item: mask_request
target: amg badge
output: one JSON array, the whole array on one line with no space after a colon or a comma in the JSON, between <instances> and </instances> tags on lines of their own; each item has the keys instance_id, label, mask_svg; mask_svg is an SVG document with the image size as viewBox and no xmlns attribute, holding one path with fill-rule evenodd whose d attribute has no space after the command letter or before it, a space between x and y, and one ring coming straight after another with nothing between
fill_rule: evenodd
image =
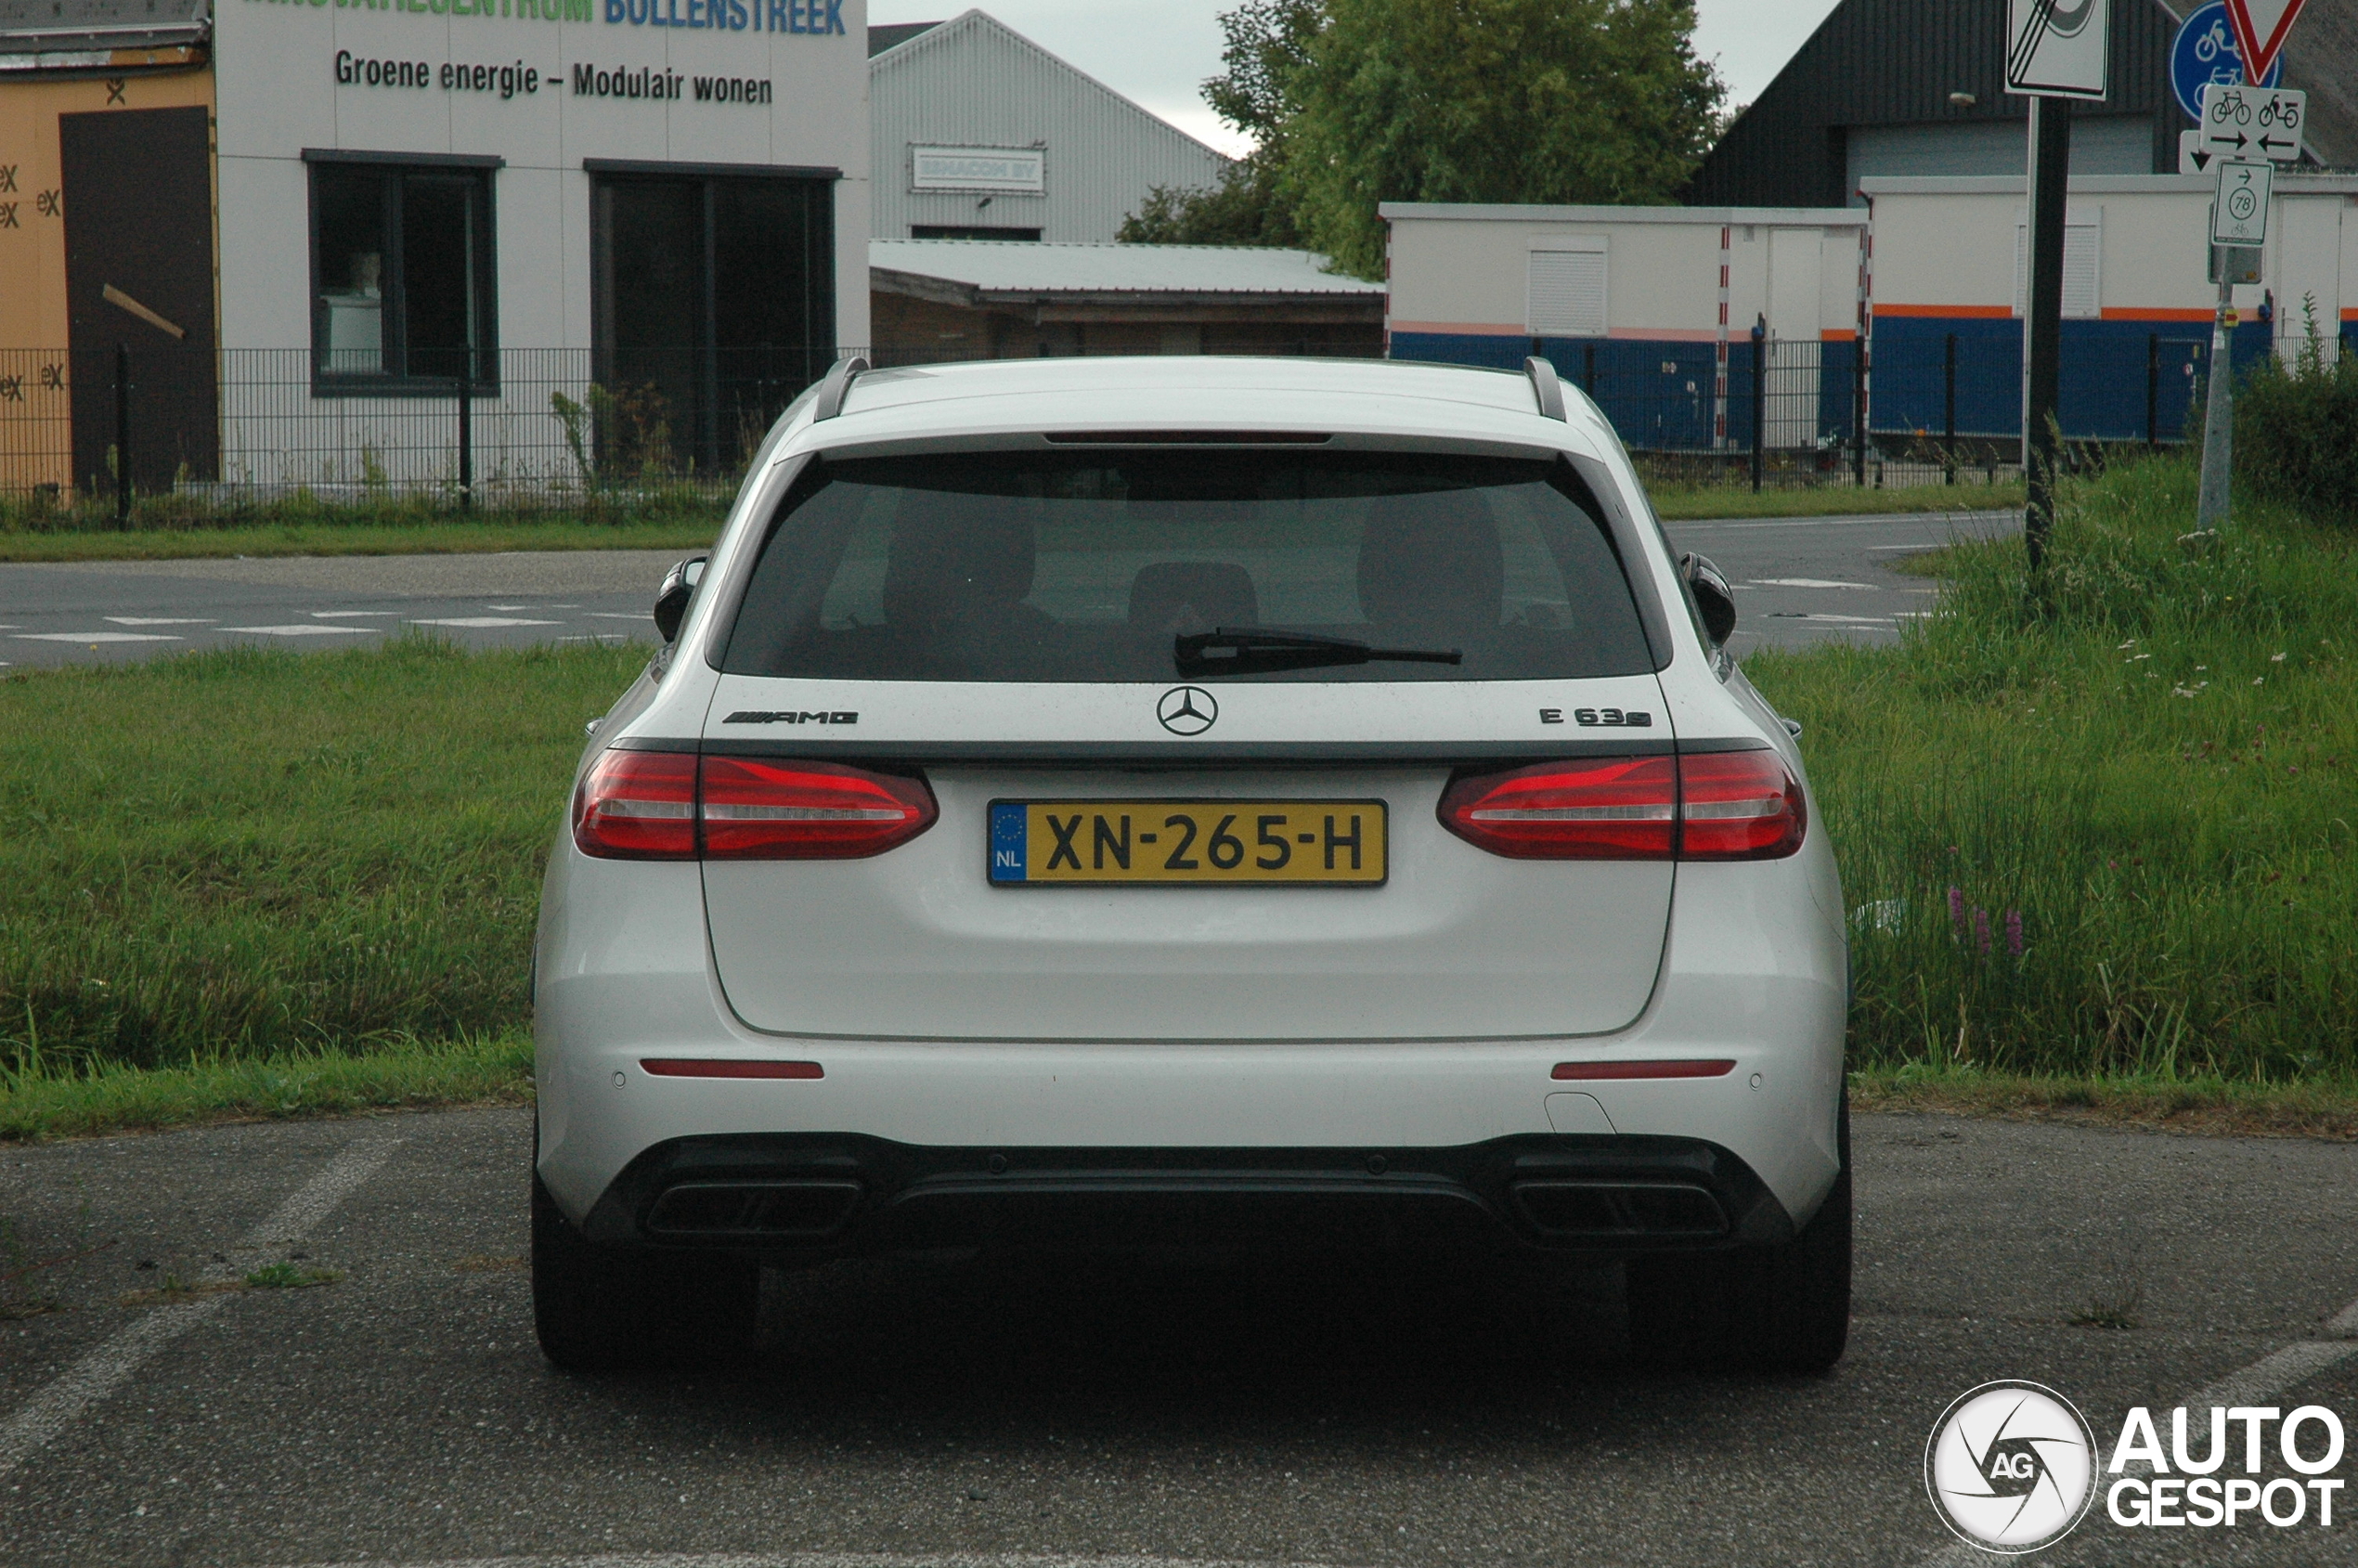
<instances>
[{"instance_id":1,"label":"amg badge","mask_svg":"<svg viewBox=\"0 0 2358 1568\"><path fill-rule=\"evenodd\" d=\"M812 723L841 726L857 724L860 715L855 711L812 712L806 711L740 710L730 714L723 719L723 723L786 723L791 724Z\"/></svg>"}]
</instances>

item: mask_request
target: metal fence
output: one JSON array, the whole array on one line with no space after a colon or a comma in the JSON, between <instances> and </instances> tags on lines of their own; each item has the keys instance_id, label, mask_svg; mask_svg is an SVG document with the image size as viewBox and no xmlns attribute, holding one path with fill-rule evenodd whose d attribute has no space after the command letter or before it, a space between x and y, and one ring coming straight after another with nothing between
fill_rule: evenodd
<instances>
[{"instance_id":1,"label":"metal fence","mask_svg":"<svg viewBox=\"0 0 2358 1568\"><path fill-rule=\"evenodd\" d=\"M486 356L464 398L452 377L388 382L327 372L305 349L107 352L0 350L0 493L118 497L121 472L137 495L176 493L224 501L307 491L331 500L425 492L501 505L563 504L597 486L729 483L777 414L838 356L865 350L623 349L600 367L587 349L506 348ZM1629 446L1659 471L1781 484L1899 484L2011 472L2018 466L2021 399L2019 328L1998 320L1973 333L1880 328L1863 364L1855 340L1731 342L1725 357L1710 340L1535 340L1530 346L1594 397ZM2200 324L2172 324L2066 345L2063 371L2064 435L2074 442L2175 444L2197 433L2209 333ZM2238 370L2271 351L2264 327L2237 339ZM1502 340L1496 363L1519 365L1522 343Z\"/></svg>"},{"instance_id":2,"label":"metal fence","mask_svg":"<svg viewBox=\"0 0 2358 1568\"><path fill-rule=\"evenodd\" d=\"M1531 346L1592 396L1632 450L1651 455L1655 469L1698 474L1730 469L1773 483L1850 485L1937 482L1969 472L1987 477L2018 470L2023 387L2019 323L1998 320L1976 333L1878 331L1862 359L1855 338L1815 341L1738 338L1727 346L1723 369L1718 343L1694 340L1535 341ZM2198 433L2208 324L2170 324L2166 330L2121 333L2066 345L2062 400L2067 441L2107 445L2180 443ZM2270 350L2264 330L2235 345L2239 372Z\"/></svg>"},{"instance_id":3,"label":"metal fence","mask_svg":"<svg viewBox=\"0 0 2358 1568\"><path fill-rule=\"evenodd\" d=\"M324 370L307 350L137 351L0 350L0 493L117 496L122 473L136 495L177 493L227 500L308 491L329 499L432 492L499 504L560 501L595 486L730 482L781 410L836 357L836 350L622 350L601 378L587 349L506 348L486 356L463 386L458 376L377 380Z\"/></svg>"}]
</instances>

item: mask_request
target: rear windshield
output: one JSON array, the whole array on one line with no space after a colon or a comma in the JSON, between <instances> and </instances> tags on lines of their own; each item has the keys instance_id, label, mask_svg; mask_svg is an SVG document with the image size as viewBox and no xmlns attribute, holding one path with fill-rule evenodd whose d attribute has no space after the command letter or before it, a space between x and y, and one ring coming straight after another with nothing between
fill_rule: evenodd
<instances>
[{"instance_id":1,"label":"rear windshield","mask_svg":"<svg viewBox=\"0 0 2358 1568\"><path fill-rule=\"evenodd\" d=\"M827 463L797 485L756 568L722 658L726 672L761 676L960 681L1157 681L1173 680L1177 636L1237 628L1350 639L1389 648L1461 651L1460 664L1380 662L1221 678L1255 680L1481 680L1583 678L1645 673L1652 667L1639 615L1603 525L1568 469L1540 461L1405 453L1095 450L889 457Z\"/></svg>"}]
</instances>

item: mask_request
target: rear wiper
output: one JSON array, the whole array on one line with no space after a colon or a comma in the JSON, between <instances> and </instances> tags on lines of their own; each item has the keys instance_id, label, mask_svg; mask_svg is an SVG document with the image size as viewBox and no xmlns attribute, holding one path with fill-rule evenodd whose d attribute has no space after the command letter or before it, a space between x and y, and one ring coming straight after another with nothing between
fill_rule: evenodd
<instances>
[{"instance_id":1,"label":"rear wiper","mask_svg":"<svg viewBox=\"0 0 2358 1568\"><path fill-rule=\"evenodd\" d=\"M1221 628L1209 633L1179 635L1174 639L1174 659L1178 672L1185 677L1259 673L1358 665L1373 662L1410 662L1458 665L1463 661L1461 650L1379 649L1361 641L1342 638Z\"/></svg>"}]
</instances>

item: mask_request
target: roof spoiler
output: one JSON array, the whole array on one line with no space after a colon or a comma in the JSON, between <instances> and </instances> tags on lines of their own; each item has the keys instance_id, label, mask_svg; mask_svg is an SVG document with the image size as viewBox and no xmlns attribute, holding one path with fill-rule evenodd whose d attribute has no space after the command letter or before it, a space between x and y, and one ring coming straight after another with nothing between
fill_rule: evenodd
<instances>
[{"instance_id":1,"label":"roof spoiler","mask_svg":"<svg viewBox=\"0 0 2358 1568\"><path fill-rule=\"evenodd\" d=\"M1526 358L1522 367L1533 386L1541 416L1568 423L1561 385L1552 364L1544 357L1534 356Z\"/></svg>"},{"instance_id":2,"label":"roof spoiler","mask_svg":"<svg viewBox=\"0 0 2358 1568\"><path fill-rule=\"evenodd\" d=\"M827 421L838 416L852 381L871 367L865 356L853 356L835 362L823 378L813 410L813 422Z\"/></svg>"}]
</instances>

